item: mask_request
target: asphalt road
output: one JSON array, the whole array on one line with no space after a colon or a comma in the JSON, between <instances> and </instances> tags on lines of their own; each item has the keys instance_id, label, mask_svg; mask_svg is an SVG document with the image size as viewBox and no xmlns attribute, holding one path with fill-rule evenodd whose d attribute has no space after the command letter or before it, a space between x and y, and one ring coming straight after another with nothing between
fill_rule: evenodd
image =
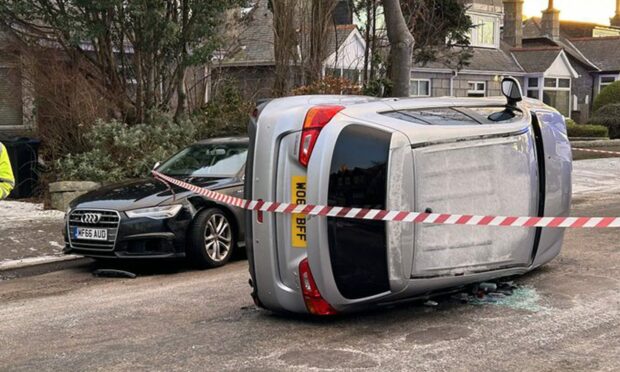
<instances>
[{"instance_id":1,"label":"asphalt road","mask_svg":"<svg viewBox=\"0 0 620 372\"><path fill-rule=\"evenodd\" d=\"M612 229L594 231L584 229L568 231L562 254L548 265L515 281L520 288L500 303L462 303L450 297L437 298L438 306L425 306L420 303L402 305L380 311L322 320L278 316L254 307L249 296L247 264L243 259L216 270L195 271L175 262L140 265L137 279L96 278L91 275L93 264L85 264L50 273L0 281L0 371L89 370L123 371L134 370L323 370L493 370L524 371L619 370L620 360L620 231ZM620 216L620 196L598 194L575 200L574 215Z\"/></svg>"}]
</instances>

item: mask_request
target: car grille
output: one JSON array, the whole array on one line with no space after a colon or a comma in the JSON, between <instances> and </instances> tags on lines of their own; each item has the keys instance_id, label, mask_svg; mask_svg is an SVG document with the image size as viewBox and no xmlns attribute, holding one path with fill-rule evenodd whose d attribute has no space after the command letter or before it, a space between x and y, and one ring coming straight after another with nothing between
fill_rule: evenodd
<instances>
[{"instance_id":1,"label":"car grille","mask_svg":"<svg viewBox=\"0 0 620 372\"><path fill-rule=\"evenodd\" d=\"M120 217L119 212L107 210L78 210L71 211L68 220L67 232L69 241L71 248L89 250L110 251L114 250L120 222ZM107 241L98 240L78 239L80 240L72 239L74 227L84 227L102 229L107 229ZM95 222L90 218L88 218L93 214L101 215L99 221Z\"/></svg>"}]
</instances>

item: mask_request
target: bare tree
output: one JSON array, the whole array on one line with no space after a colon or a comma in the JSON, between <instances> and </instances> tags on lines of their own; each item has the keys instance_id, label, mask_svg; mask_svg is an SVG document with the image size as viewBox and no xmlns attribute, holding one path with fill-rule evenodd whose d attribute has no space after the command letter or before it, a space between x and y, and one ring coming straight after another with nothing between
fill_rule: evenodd
<instances>
[{"instance_id":1,"label":"bare tree","mask_svg":"<svg viewBox=\"0 0 620 372\"><path fill-rule=\"evenodd\" d=\"M274 36L274 48L275 70L274 93L278 96L285 95L290 91L293 81L292 63L297 60L297 52L298 38L295 23L295 18L297 11L297 0L272 0Z\"/></svg>"},{"instance_id":2,"label":"bare tree","mask_svg":"<svg viewBox=\"0 0 620 372\"><path fill-rule=\"evenodd\" d=\"M322 75L323 62L327 56L327 40L329 39L330 27L333 21L333 14L336 4L336 0L311 0L311 7L308 31L309 31L309 50L307 62L308 81L311 83L320 79Z\"/></svg>"},{"instance_id":3,"label":"bare tree","mask_svg":"<svg viewBox=\"0 0 620 372\"><path fill-rule=\"evenodd\" d=\"M392 95L402 97L409 95L410 75L413 53L414 39L404 18L399 0L383 0L385 20L388 38L390 43L389 66L389 75L393 83Z\"/></svg>"}]
</instances>

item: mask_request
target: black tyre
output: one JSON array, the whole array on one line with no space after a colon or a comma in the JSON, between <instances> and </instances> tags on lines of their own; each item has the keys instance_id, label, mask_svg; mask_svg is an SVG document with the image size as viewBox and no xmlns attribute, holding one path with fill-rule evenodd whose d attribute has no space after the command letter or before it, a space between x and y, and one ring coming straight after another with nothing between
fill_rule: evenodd
<instances>
[{"instance_id":1,"label":"black tyre","mask_svg":"<svg viewBox=\"0 0 620 372\"><path fill-rule=\"evenodd\" d=\"M227 215L221 210L217 208L210 208L202 211L195 217L190 229L190 243L188 247L187 255L191 263L200 268L209 268L222 266L227 263L233 252L236 242L233 226Z\"/></svg>"}]
</instances>

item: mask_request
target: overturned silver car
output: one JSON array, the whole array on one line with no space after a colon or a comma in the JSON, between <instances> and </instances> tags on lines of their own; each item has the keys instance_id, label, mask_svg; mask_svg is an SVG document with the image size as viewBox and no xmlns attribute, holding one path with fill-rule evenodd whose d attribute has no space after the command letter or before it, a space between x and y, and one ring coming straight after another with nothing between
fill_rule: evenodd
<instances>
[{"instance_id":1,"label":"overturned silver car","mask_svg":"<svg viewBox=\"0 0 620 372\"><path fill-rule=\"evenodd\" d=\"M508 78L501 84L506 98L474 98L383 99L342 96L303 96L273 100L262 107L257 118L250 125L250 149L246 171L246 199L400 211L501 216L568 216L571 197L572 156L564 119L557 111L534 100L522 99L518 81ZM560 252L564 231L560 228L539 228L426 224L342 218L338 216L311 216L253 211L246 215L246 239L254 300L259 305L275 311L329 315L426 296L434 292L471 283L527 272L551 260Z\"/></svg>"}]
</instances>

